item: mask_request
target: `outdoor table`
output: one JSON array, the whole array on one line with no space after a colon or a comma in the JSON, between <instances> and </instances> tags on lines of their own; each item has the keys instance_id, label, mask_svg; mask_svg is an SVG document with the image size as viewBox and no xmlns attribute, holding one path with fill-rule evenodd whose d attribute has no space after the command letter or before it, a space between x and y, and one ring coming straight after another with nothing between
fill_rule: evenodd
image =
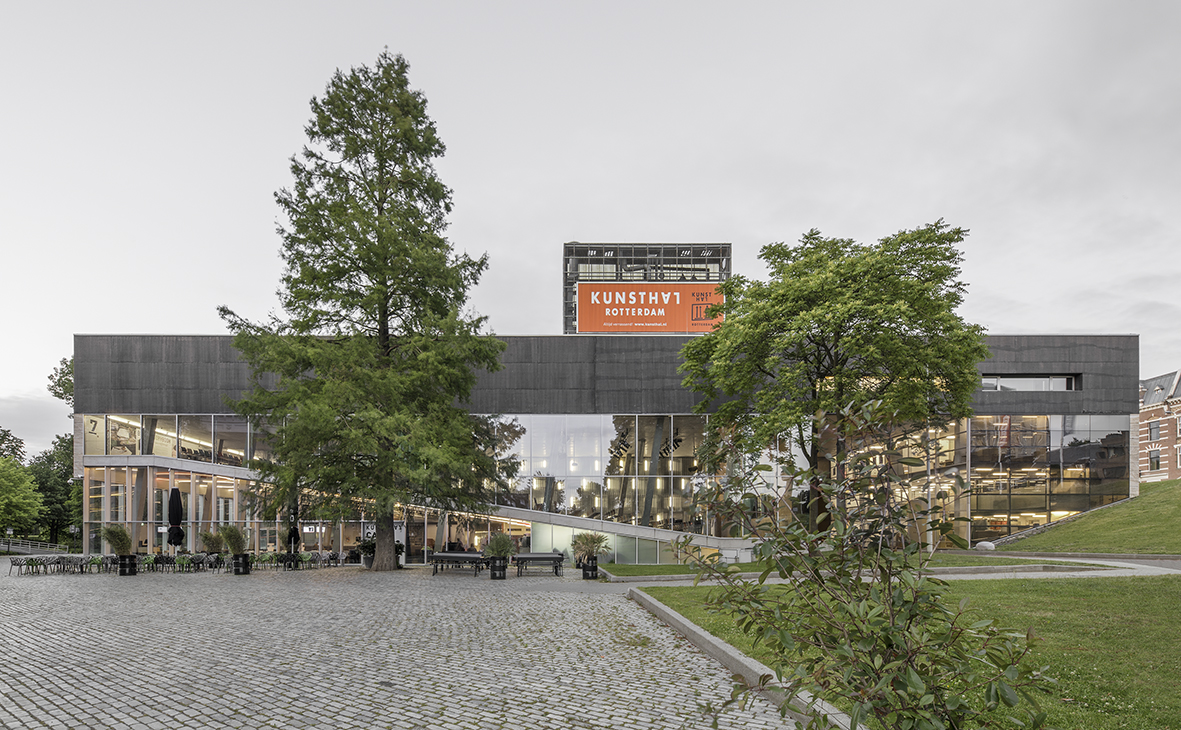
<instances>
[{"instance_id":1,"label":"outdoor table","mask_svg":"<svg viewBox=\"0 0 1181 730\"><path fill-rule=\"evenodd\" d=\"M513 559L517 566L517 576L523 575L525 569L533 565L545 565L553 569L554 575L562 576L562 567L565 557L563 553L548 552L550 553L520 553L513 557Z\"/></svg>"},{"instance_id":2,"label":"outdoor table","mask_svg":"<svg viewBox=\"0 0 1181 730\"><path fill-rule=\"evenodd\" d=\"M462 568L470 566L474 568L474 574L478 575L481 569L487 565L489 559L479 553L457 552L436 552L430 555L429 560L433 567L432 575L437 574L440 568L445 568L449 566Z\"/></svg>"}]
</instances>

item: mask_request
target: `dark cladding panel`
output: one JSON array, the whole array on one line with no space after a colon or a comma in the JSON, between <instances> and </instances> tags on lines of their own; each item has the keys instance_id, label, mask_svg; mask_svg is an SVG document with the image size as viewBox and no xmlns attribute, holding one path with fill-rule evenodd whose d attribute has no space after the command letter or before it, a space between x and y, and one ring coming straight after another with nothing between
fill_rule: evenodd
<instances>
[{"instance_id":1,"label":"dark cladding panel","mask_svg":"<svg viewBox=\"0 0 1181 730\"><path fill-rule=\"evenodd\" d=\"M1067 415L1096 414L1129 414L1138 412L1139 343L1137 335L992 335L986 340L992 356L977 365L981 375L1038 376L1065 375L1078 377L1077 391L1032 392L1024 391L978 391L974 399L974 411L980 415L1000 415L1018 413L1042 413Z\"/></svg>"},{"instance_id":2,"label":"dark cladding panel","mask_svg":"<svg viewBox=\"0 0 1181 730\"><path fill-rule=\"evenodd\" d=\"M679 352L688 337L640 336L568 336L503 337L508 347L502 357L505 368L497 373L480 373L471 406L475 412L572 414L581 413L685 413L691 411L698 398L680 387L680 376L675 372L680 363Z\"/></svg>"},{"instance_id":3,"label":"dark cladding panel","mask_svg":"<svg viewBox=\"0 0 1181 730\"><path fill-rule=\"evenodd\" d=\"M75 408L78 413L227 413L224 397L239 397L248 383L249 370L239 359L229 336L75 335Z\"/></svg>"},{"instance_id":4,"label":"dark cladding panel","mask_svg":"<svg viewBox=\"0 0 1181 730\"><path fill-rule=\"evenodd\" d=\"M690 336L619 336L567 335L504 337L503 369L495 373L479 372L468 408L477 413L600 414L624 413L677 414L690 413L701 398L681 385L679 350ZM238 357L229 336L147 336L79 335L75 337L75 392L77 413L228 413L225 398L238 398L249 385L249 369ZM1060 392L977 392L973 404L979 415L1026 413L1073 414L1097 413L1130 414L1138 411L1138 336L1058 335L1054 336L992 336L987 339L993 356L979 365L981 375L1077 375L1080 390Z\"/></svg>"}]
</instances>

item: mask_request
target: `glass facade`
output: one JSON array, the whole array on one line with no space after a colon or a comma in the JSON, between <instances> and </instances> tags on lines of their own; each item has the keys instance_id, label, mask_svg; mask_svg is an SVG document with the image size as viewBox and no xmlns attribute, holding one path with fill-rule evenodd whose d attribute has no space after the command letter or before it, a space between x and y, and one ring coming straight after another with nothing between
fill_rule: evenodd
<instances>
[{"instance_id":1,"label":"glass facade","mask_svg":"<svg viewBox=\"0 0 1181 730\"><path fill-rule=\"evenodd\" d=\"M695 452L704 437L706 417L701 415L520 415L503 417L519 425L519 435L509 449L519 462L519 474L507 490L496 493L495 504L634 525L690 532L701 532L705 521L694 503L692 479L698 472Z\"/></svg>"},{"instance_id":2,"label":"glass facade","mask_svg":"<svg viewBox=\"0 0 1181 730\"><path fill-rule=\"evenodd\" d=\"M948 514L970 518L972 542L1000 537L1129 496L1130 416L1011 415L974 417L929 430L927 445L908 454L925 460L922 467L901 467L911 479L909 498L929 497L942 501ZM502 416L508 452L520 462L519 475L493 497L494 504L534 511L695 534L720 535L722 526L694 500L702 480L715 478L699 471L695 452L706 434L707 416L683 414L545 415ZM142 466L84 465L84 527L90 552L102 550L97 528L112 522L128 523L140 552L164 551L169 490L181 492L188 550L200 550L198 534L228 523L246 528L253 551L281 549L286 530L282 517L268 522L254 516L244 495L253 487L245 456L270 457L270 428L258 428L235 416L191 414L157 415L82 415L85 456L155 456L188 461ZM525 548L568 551L572 529L539 521L520 523L507 519L441 514L435 510L405 507L407 562L420 562L439 546L481 545L491 531L510 530ZM354 547L373 527L363 513L303 522L303 548L339 551ZM613 535L607 558L622 562L677 562L670 542ZM971 499L952 500L956 474L968 477ZM758 503L750 508L769 514L783 506ZM774 469L767 474L782 488L785 478ZM763 458L774 465L780 455L772 448Z\"/></svg>"},{"instance_id":3,"label":"glass facade","mask_svg":"<svg viewBox=\"0 0 1181 730\"><path fill-rule=\"evenodd\" d=\"M1130 416L1071 415L977 416L970 420L971 446L969 461L972 487L971 508L973 542L1000 537L1128 497L1130 488Z\"/></svg>"}]
</instances>

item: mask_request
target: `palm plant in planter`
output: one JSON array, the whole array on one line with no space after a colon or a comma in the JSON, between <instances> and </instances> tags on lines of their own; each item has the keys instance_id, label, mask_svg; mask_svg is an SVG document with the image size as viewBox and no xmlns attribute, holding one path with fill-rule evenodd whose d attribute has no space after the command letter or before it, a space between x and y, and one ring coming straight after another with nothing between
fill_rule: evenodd
<instances>
[{"instance_id":1,"label":"palm plant in planter","mask_svg":"<svg viewBox=\"0 0 1181 730\"><path fill-rule=\"evenodd\" d=\"M112 524L101 529L101 536L110 546L113 552L119 556L118 569L118 576L133 576L137 574L135 557L132 553L132 538L124 526L119 524Z\"/></svg>"},{"instance_id":2,"label":"palm plant in planter","mask_svg":"<svg viewBox=\"0 0 1181 730\"><path fill-rule=\"evenodd\" d=\"M223 538L219 531L218 533L210 532L203 532L199 533L202 544L206 552L210 554L220 554L223 550Z\"/></svg>"},{"instance_id":3,"label":"palm plant in planter","mask_svg":"<svg viewBox=\"0 0 1181 730\"><path fill-rule=\"evenodd\" d=\"M218 534L232 555L233 575L250 575L250 556L246 553L247 540L244 531L236 525L222 525L219 529Z\"/></svg>"},{"instance_id":4,"label":"palm plant in planter","mask_svg":"<svg viewBox=\"0 0 1181 730\"><path fill-rule=\"evenodd\" d=\"M516 553L516 546L508 533L497 533L490 538L484 553L490 558L490 578L494 580L502 580L506 579L508 561L511 556Z\"/></svg>"},{"instance_id":5,"label":"palm plant in planter","mask_svg":"<svg viewBox=\"0 0 1181 730\"><path fill-rule=\"evenodd\" d=\"M583 579L589 580L598 578L597 561L597 556L605 551L608 543L608 536L604 534L595 532L584 532L573 535L571 546L576 564L581 567Z\"/></svg>"},{"instance_id":6,"label":"palm plant in planter","mask_svg":"<svg viewBox=\"0 0 1181 730\"><path fill-rule=\"evenodd\" d=\"M373 563L376 550L376 541L373 539L366 539L359 542L357 548L362 557L362 563L364 568L371 568Z\"/></svg>"}]
</instances>

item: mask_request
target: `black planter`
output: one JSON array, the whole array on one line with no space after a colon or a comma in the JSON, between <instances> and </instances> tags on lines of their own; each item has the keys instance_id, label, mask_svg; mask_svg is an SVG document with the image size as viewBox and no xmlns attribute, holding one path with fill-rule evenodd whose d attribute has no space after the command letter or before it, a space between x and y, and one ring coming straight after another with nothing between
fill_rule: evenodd
<instances>
[{"instance_id":1,"label":"black planter","mask_svg":"<svg viewBox=\"0 0 1181 730\"><path fill-rule=\"evenodd\" d=\"M233 575L249 575L251 567L250 554L236 554L232 556Z\"/></svg>"},{"instance_id":2,"label":"black planter","mask_svg":"<svg viewBox=\"0 0 1181 730\"><path fill-rule=\"evenodd\" d=\"M509 561L507 557L491 557L489 565L490 579L495 580L505 580L507 576L507 567Z\"/></svg>"},{"instance_id":3,"label":"black planter","mask_svg":"<svg viewBox=\"0 0 1181 730\"><path fill-rule=\"evenodd\" d=\"M120 555L118 558L118 576L133 576L137 575L137 556L133 555Z\"/></svg>"},{"instance_id":4,"label":"black planter","mask_svg":"<svg viewBox=\"0 0 1181 730\"><path fill-rule=\"evenodd\" d=\"M581 564L582 574L582 578L585 580L597 580L599 576L597 566L597 556L582 560Z\"/></svg>"}]
</instances>

